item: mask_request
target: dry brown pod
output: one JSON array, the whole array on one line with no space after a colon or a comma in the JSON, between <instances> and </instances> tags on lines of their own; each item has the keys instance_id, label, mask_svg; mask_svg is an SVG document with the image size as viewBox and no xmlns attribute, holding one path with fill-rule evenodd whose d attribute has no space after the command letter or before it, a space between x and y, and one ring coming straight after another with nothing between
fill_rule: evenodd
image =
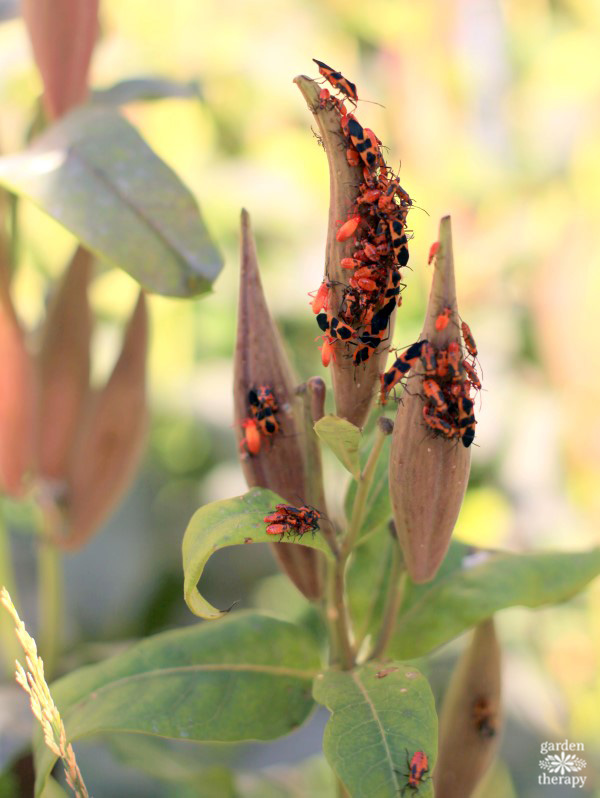
<instances>
[{"instance_id":1,"label":"dry brown pod","mask_svg":"<svg viewBox=\"0 0 600 798\"><path fill-rule=\"evenodd\" d=\"M309 495L307 475L307 460L304 427L303 402L296 392L296 382L278 331L269 311L261 283L255 244L248 212L243 210L241 222L241 264L237 335L234 363L234 417L237 440L240 447L242 469L249 487L263 487L273 490L292 504L319 500ZM297 544L289 545L274 543L271 547L281 566L306 598L317 599L322 595L322 561L319 552ZM275 435L262 439L258 454L251 455L243 451L244 430L243 423L249 416L248 392L263 385L272 389L279 406L276 418L281 428Z\"/></svg>"},{"instance_id":2,"label":"dry brown pod","mask_svg":"<svg viewBox=\"0 0 600 798\"><path fill-rule=\"evenodd\" d=\"M469 646L463 654L456 666L446 693L440 717L439 750L434 776L436 798L469 798L491 764L498 745L501 726L501 654L495 630L494 621L490 618L476 628Z\"/></svg>"},{"instance_id":3,"label":"dry brown pod","mask_svg":"<svg viewBox=\"0 0 600 798\"><path fill-rule=\"evenodd\" d=\"M12 496L20 496L25 489L24 478L31 465L33 437L32 433L34 413L34 380L33 365L25 344L24 334L19 322L11 299L9 270L7 262L3 260L0 263L0 356L2 363L0 370L0 490Z\"/></svg>"},{"instance_id":4,"label":"dry brown pod","mask_svg":"<svg viewBox=\"0 0 600 798\"><path fill-rule=\"evenodd\" d=\"M467 486L470 467L470 450L461 445L458 440L432 436L423 422L423 404L418 376L411 384L411 390L403 395L395 420L391 450L389 474L390 490L395 524L409 574L414 582L426 582L433 578L446 554ZM439 243L426 317L420 340L428 340L438 349L446 348L451 340L461 344L455 284L450 217L445 217L440 222ZM445 330L436 330L435 321L444 308L452 309L450 321ZM415 372L419 375L421 367L417 365Z\"/></svg>"},{"instance_id":5,"label":"dry brown pod","mask_svg":"<svg viewBox=\"0 0 600 798\"><path fill-rule=\"evenodd\" d=\"M66 547L80 546L94 532L122 497L131 480L139 461L144 443L148 417L146 398L146 360L148 341L148 322L145 296L141 292L126 331L121 352L109 380L103 388L92 396L71 463L67 504L67 533L65 539L57 541Z\"/></svg>"},{"instance_id":6,"label":"dry brown pod","mask_svg":"<svg viewBox=\"0 0 600 798\"><path fill-rule=\"evenodd\" d=\"M341 268L340 263L343 258L350 257L355 247L352 238L342 242L336 240L337 226L336 221L345 220L358 195L358 188L363 179L361 167L349 166L346 156L346 145L341 131L340 116L336 109L319 107L319 84L305 76L299 76L294 79L315 119L323 146L327 155L330 174L330 200L325 262L325 273L333 284L331 294L335 306L339 305L344 286L348 284L348 271ZM377 352L365 364L355 367L352 360L354 349L349 344L338 341L335 346L336 359L331 361L330 366L337 415L347 419L358 427L362 427L366 420L379 384L379 375L385 365L390 344L382 343ZM388 341L392 337L395 315L395 311L390 318Z\"/></svg>"},{"instance_id":7,"label":"dry brown pod","mask_svg":"<svg viewBox=\"0 0 600 798\"><path fill-rule=\"evenodd\" d=\"M66 480L69 460L89 393L90 345L92 326L92 316L88 298L88 287L92 272L93 256L80 245L76 251L49 307L43 332L41 348L38 360L38 402L36 440L36 470L39 477L52 480Z\"/></svg>"}]
</instances>

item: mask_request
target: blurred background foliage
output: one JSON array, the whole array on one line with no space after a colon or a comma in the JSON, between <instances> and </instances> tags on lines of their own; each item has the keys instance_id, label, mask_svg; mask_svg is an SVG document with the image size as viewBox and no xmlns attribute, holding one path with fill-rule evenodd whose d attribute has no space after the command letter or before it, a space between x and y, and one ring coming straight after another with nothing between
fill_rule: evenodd
<instances>
[{"instance_id":1,"label":"blurred background foliage","mask_svg":"<svg viewBox=\"0 0 600 798\"><path fill-rule=\"evenodd\" d=\"M600 3L596 0L420 0L374 0L370 3L216 0L102 0L101 37L92 62L91 85L101 91L122 80L156 75L192 87L192 96L128 102L123 110L161 157L176 170L198 198L210 230L227 261L213 294L199 300L149 299L153 330L150 365L153 423L145 462L133 489L111 521L84 550L67 557L67 668L106 654L122 641L193 621L181 600L180 542L189 517L199 504L245 491L232 432L231 364L237 296L239 212L245 206L252 214L266 290L301 379L322 372L307 295L322 279L329 182L325 156L310 128L311 117L291 79L301 72L317 77L313 57L326 61L358 84L359 96L385 105L359 104L358 117L380 136L417 206L408 217L415 236L394 342L406 346L419 334L430 278L426 257L441 215L452 213L460 311L477 337L483 378L471 482L455 535L463 541L512 549L581 548L598 541L600 510L600 370L594 366L599 347L600 255ZM499 765L484 795L559 796L537 782L540 740L583 741L587 763L600 762L600 586L599 582L564 608L528 612L514 608L500 615L507 725ZM75 246L69 234L25 202L19 208L20 239L15 301L22 317L35 335L49 291ZM14 3L0 5L0 148L5 154L21 149L41 87ZM253 547L216 556L207 571L206 594L220 606L237 599L291 614L302 611L293 589L278 574L267 548ZM120 326L135 301L136 285L126 274L100 267L91 292L96 313L94 370L100 380L116 357ZM439 697L458 646L452 644L431 661L429 672ZM25 599L32 584L30 536L15 538ZM154 795L132 775L128 789L91 784L94 795ZM275 762L319 751L319 738L299 746L288 740ZM588 766L585 795L600 796L600 774ZM267 764L258 745L251 766ZM342 504L338 476L328 486ZM96 770L110 771L96 750ZM85 774L94 765L87 756L80 761ZM18 522L20 510L4 508Z\"/></svg>"}]
</instances>

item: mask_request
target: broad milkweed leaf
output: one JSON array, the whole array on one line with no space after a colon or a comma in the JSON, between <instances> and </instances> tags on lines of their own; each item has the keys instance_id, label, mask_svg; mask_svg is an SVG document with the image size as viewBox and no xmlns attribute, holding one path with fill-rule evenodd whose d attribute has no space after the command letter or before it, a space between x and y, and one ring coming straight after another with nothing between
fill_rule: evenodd
<instances>
[{"instance_id":1,"label":"broad milkweed leaf","mask_svg":"<svg viewBox=\"0 0 600 798\"><path fill-rule=\"evenodd\" d=\"M209 237L195 200L190 192L168 166L158 158L133 127L115 109L85 106L68 114L39 137L24 152L0 158L0 184L12 192L29 199L73 234L91 252L127 272L149 291L171 296L190 296L208 291L222 266L222 258Z\"/></svg>"}]
</instances>

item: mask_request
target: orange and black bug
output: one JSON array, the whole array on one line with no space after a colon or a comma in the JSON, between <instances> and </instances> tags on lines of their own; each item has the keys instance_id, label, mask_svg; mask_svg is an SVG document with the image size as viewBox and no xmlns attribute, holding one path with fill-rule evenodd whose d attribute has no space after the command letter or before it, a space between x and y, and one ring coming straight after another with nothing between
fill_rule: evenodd
<instances>
[{"instance_id":1,"label":"orange and black bug","mask_svg":"<svg viewBox=\"0 0 600 798\"><path fill-rule=\"evenodd\" d=\"M462 363L463 367L472 386L477 390L481 390L481 382L474 367L466 360L463 360Z\"/></svg>"},{"instance_id":2,"label":"orange and black bug","mask_svg":"<svg viewBox=\"0 0 600 798\"><path fill-rule=\"evenodd\" d=\"M405 231L405 227L402 221L396 218L388 221L390 237L395 259L400 267L406 266L409 260L408 241Z\"/></svg>"},{"instance_id":3,"label":"orange and black bug","mask_svg":"<svg viewBox=\"0 0 600 798\"><path fill-rule=\"evenodd\" d=\"M315 531L319 529L319 521L321 514L317 509L309 505L303 505L299 507L283 504L277 504L274 511L268 514L264 518L264 522L269 525L266 530L268 534L295 535L302 535L309 531Z\"/></svg>"},{"instance_id":4,"label":"orange and black bug","mask_svg":"<svg viewBox=\"0 0 600 798\"><path fill-rule=\"evenodd\" d=\"M435 325L435 329L439 331L443 330L447 327L451 317L452 309L448 307L445 307L436 319Z\"/></svg>"},{"instance_id":5,"label":"orange and black bug","mask_svg":"<svg viewBox=\"0 0 600 798\"><path fill-rule=\"evenodd\" d=\"M380 401L383 406L390 391L399 383L404 376L418 360L423 347L428 341L419 341L408 347L403 354L399 356L387 372L380 374L381 388Z\"/></svg>"},{"instance_id":6,"label":"orange and black bug","mask_svg":"<svg viewBox=\"0 0 600 798\"><path fill-rule=\"evenodd\" d=\"M431 246L429 251L428 260L428 264L431 264L433 260L437 255L439 251L440 245L439 241L435 241Z\"/></svg>"},{"instance_id":7,"label":"orange and black bug","mask_svg":"<svg viewBox=\"0 0 600 798\"><path fill-rule=\"evenodd\" d=\"M354 102L358 101L356 85L344 77L341 72L334 70L323 62L316 59L312 59L317 65L319 69L319 73L335 88L340 91L351 100Z\"/></svg>"},{"instance_id":8,"label":"orange and black bug","mask_svg":"<svg viewBox=\"0 0 600 798\"><path fill-rule=\"evenodd\" d=\"M437 366L436 353L434 347L429 342L425 342L422 348L420 356L424 371L426 376L435 376L437 372Z\"/></svg>"},{"instance_id":9,"label":"orange and black bug","mask_svg":"<svg viewBox=\"0 0 600 798\"><path fill-rule=\"evenodd\" d=\"M328 280L324 280L316 291L309 294L313 300L310 303L312 309L315 314L318 314L319 312L328 310L329 296L330 288L332 287L332 283Z\"/></svg>"},{"instance_id":10,"label":"orange and black bug","mask_svg":"<svg viewBox=\"0 0 600 798\"><path fill-rule=\"evenodd\" d=\"M250 418L246 418L241 423L241 425L244 430L244 437L240 443L240 448L245 448L247 455L254 456L259 453L261 445L261 438L256 419Z\"/></svg>"},{"instance_id":11,"label":"orange and black bug","mask_svg":"<svg viewBox=\"0 0 600 798\"><path fill-rule=\"evenodd\" d=\"M251 389L248 394L248 402L251 408L251 412L255 412L258 413L264 406L271 408L273 412L277 412L279 408L276 398L272 389L266 385L262 385L255 389Z\"/></svg>"},{"instance_id":12,"label":"orange and black bug","mask_svg":"<svg viewBox=\"0 0 600 798\"><path fill-rule=\"evenodd\" d=\"M447 360L448 376L455 381L461 381L464 377L464 371L462 363L461 348L457 342L453 341L448 344L447 351Z\"/></svg>"},{"instance_id":13,"label":"orange and black bug","mask_svg":"<svg viewBox=\"0 0 600 798\"><path fill-rule=\"evenodd\" d=\"M346 269L353 269L358 268L362 265L362 261L355 258L348 257L341 259L340 264L341 268Z\"/></svg>"},{"instance_id":14,"label":"orange and black bug","mask_svg":"<svg viewBox=\"0 0 600 798\"><path fill-rule=\"evenodd\" d=\"M469 398L465 396L458 397L458 421L459 435L464 446L468 448L472 443L474 439L476 423L473 410L473 401Z\"/></svg>"},{"instance_id":15,"label":"orange and black bug","mask_svg":"<svg viewBox=\"0 0 600 798\"><path fill-rule=\"evenodd\" d=\"M263 406L255 413L254 418L261 434L265 436L271 436L281 431L281 428L279 423L275 416L275 412L270 406Z\"/></svg>"},{"instance_id":16,"label":"orange and black bug","mask_svg":"<svg viewBox=\"0 0 600 798\"><path fill-rule=\"evenodd\" d=\"M424 405L422 411L423 415L423 419L429 428L436 432L440 433L448 438L456 437L459 431L449 422L440 416L437 415L434 409L427 405Z\"/></svg>"},{"instance_id":17,"label":"orange and black bug","mask_svg":"<svg viewBox=\"0 0 600 798\"><path fill-rule=\"evenodd\" d=\"M373 170L380 164L381 158L378 141L374 134L368 129L364 129L355 117L349 115L346 126L349 135L353 146L357 151L368 169Z\"/></svg>"},{"instance_id":18,"label":"orange and black bug","mask_svg":"<svg viewBox=\"0 0 600 798\"><path fill-rule=\"evenodd\" d=\"M343 224L336 233L336 240L339 242L343 242L352 236L356 231L361 221L361 215L354 215Z\"/></svg>"},{"instance_id":19,"label":"orange and black bug","mask_svg":"<svg viewBox=\"0 0 600 798\"><path fill-rule=\"evenodd\" d=\"M474 358L478 357L477 356L477 349L476 344L469 327L467 323L463 321L461 324L461 329L465 346L470 355Z\"/></svg>"},{"instance_id":20,"label":"orange and black bug","mask_svg":"<svg viewBox=\"0 0 600 798\"><path fill-rule=\"evenodd\" d=\"M495 712L489 699L484 697L479 697L474 701L472 715L476 730L481 737L487 739L494 737L497 733L497 717Z\"/></svg>"},{"instance_id":21,"label":"orange and black bug","mask_svg":"<svg viewBox=\"0 0 600 798\"><path fill-rule=\"evenodd\" d=\"M416 792L425 781L425 777L429 770L428 756L422 751L416 751L409 760L407 751L407 759L408 773L401 773L409 780L401 791L401 795L404 795L405 791L409 789ZM401 772L396 770L397 774Z\"/></svg>"},{"instance_id":22,"label":"orange and black bug","mask_svg":"<svg viewBox=\"0 0 600 798\"><path fill-rule=\"evenodd\" d=\"M322 331L328 334L332 339L347 341L352 338L356 337L357 333L354 329L337 317L327 313L319 313L316 317L317 323Z\"/></svg>"},{"instance_id":23,"label":"orange and black bug","mask_svg":"<svg viewBox=\"0 0 600 798\"><path fill-rule=\"evenodd\" d=\"M448 406L441 388L437 382L433 379L429 378L423 380L423 390L427 398L430 399L432 403L435 407L437 412L444 412L448 410Z\"/></svg>"},{"instance_id":24,"label":"orange and black bug","mask_svg":"<svg viewBox=\"0 0 600 798\"><path fill-rule=\"evenodd\" d=\"M322 365L326 368L328 367L333 357L335 362L335 353L334 348L335 340L329 336L324 335L322 336L323 344L319 348L321 352Z\"/></svg>"}]
</instances>

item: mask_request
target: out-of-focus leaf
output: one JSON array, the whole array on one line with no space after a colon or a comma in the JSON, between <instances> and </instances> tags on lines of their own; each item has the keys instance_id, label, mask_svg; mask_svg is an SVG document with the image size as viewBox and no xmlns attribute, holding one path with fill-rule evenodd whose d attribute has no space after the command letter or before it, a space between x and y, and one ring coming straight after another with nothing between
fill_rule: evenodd
<instances>
[{"instance_id":1,"label":"out-of-focus leaf","mask_svg":"<svg viewBox=\"0 0 600 798\"><path fill-rule=\"evenodd\" d=\"M81 668L52 685L51 691L65 723L68 741L112 731L147 734L191 741L272 740L295 729L304 721L314 705L310 693L310 686L319 665L317 646L309 634L297 626L254 613L242 613L215 624L203 624L164 633L147 639L123 653L96 665ZM38 733L35 742L36 774L36 796L40 796L56 758Z\"/></svg>"},{"instance_id":2,"label":"out-of-focus leaf","mask_svg":"<svg viewBox=\"0 0 600 798\"><path fill-rule=\"evenodd\" d=\"M211 503L200 508L193 516L185 532L182 546L184 574L184 596L189 608L200 617L212 620L221 617L226 611L218 610L203 598L196 587L209 558L216 550L233 545L266 542L273 543L275 537L266 533L265 515L273 511L277 503L286 503L276 494L263 488L254 488L242 496ZM296 545L301 539L302 545L317 549L331 557L331 552L318 530L314 535L308 532L300 538L282 537L281 545Z\"/></svg>"},{"instance_id":3,"label":"out-of-focus leaf","mask_svg":"<svg viewBox=\"0 0 600 798\"><path fill-rule=\"evenodd\" d=\"M128 272L149 291L172 296L189 296L207 291L221 268L222 260L206 230L195 199L171 169L155 155L133 127L116 111L105 108L83 107L72 112L50 128L24 152L0 158L0 183L12 192L27 197L71 232L93 253Z\"/></svg>"},{"instance_id":4,"label":"out-of-focus leaf","mask_svg":"<svg viewBox=\"0 0 600 798\"><path fill-rule=\"evenodd\" d=\"M359 428L347 420L333 415L326 415L315 424L314 428L319 438L327 444L345 468L358 480L360 471L358 451L361 433Z\"/></svg>"},{"instance_id":5,"label":"out-of-focus leaf","mask_svg":"<svg viewBox=\"0 0 600 798\"><path fill-rule=\"evenodd\" d=\"M91 93L91 99L94 104L103 105L122 105L133 102L158 100L168 98L189 98L202 99L201 85L196 81L182 82L156 76L147 76L123 80L105 89L94 89Z\"/></svg>"},{"instance_id":6,"label":"out-of-focus leaf","mask_svg":"<svg viewBox=\"0 0 600 798\"><path fill-rule=\"evenodd\" d=\"M336 793L335 776L322 755L302 761L299 765L283 767L279 766L268 768L260 774L240 774L236 780L240 787L240 794L247 798L298 798L298 796L310 796L310 798L332 798Z\"/></svg>"},{"instance_id":7,"label":"out-of-focus leaf","mask_svg":"<svg viewBox=\"0 0 600 798\"><path fill-rule=\"evenodd\" d=\"M422 656L468 629L490 617L499 610L512 606L536 607L562 602L576 594L600 573L600 547L589 551L572 553L550 552L519 554L480 551L462 558L460 567L441 574L431 583L423 585L419 596L410 607L402 609L389 649L390 656L408 658Z\"/></svg>"},{"instance_id":8,"label":"out-of-focus leaf","mask_svg":"<svg viewBox=\"0 0 600 798\"><path fill-rule=\"evenodd\" d=\"M426 754L431 772L435 763L437 744L437 721L433 696L427 681L419 671L400 662L368 664L349 672L329 671L316 677L313 692L316 700L327 707L332 714L324 733L324 752L330 764L353 798L396 798L407 785L408 759L419 750ZM426 775L419 789L419 798L433 798L432 780Z\"/></svg>"},{"instance_id":9,"label":"out-of-focus leaf","mask_svg":"<svg viewBox=\"0 0 600 798\"><path fill-rule=\"evenodd\" d=\"M392 547L397 545L390 535L386 525L353 551L347 574L347 588L350 614L353 620L354 631L358 640L362 640L369 633L373 634L380 624L387 590L392 559Z\"/></svg>"}]
</instances>

